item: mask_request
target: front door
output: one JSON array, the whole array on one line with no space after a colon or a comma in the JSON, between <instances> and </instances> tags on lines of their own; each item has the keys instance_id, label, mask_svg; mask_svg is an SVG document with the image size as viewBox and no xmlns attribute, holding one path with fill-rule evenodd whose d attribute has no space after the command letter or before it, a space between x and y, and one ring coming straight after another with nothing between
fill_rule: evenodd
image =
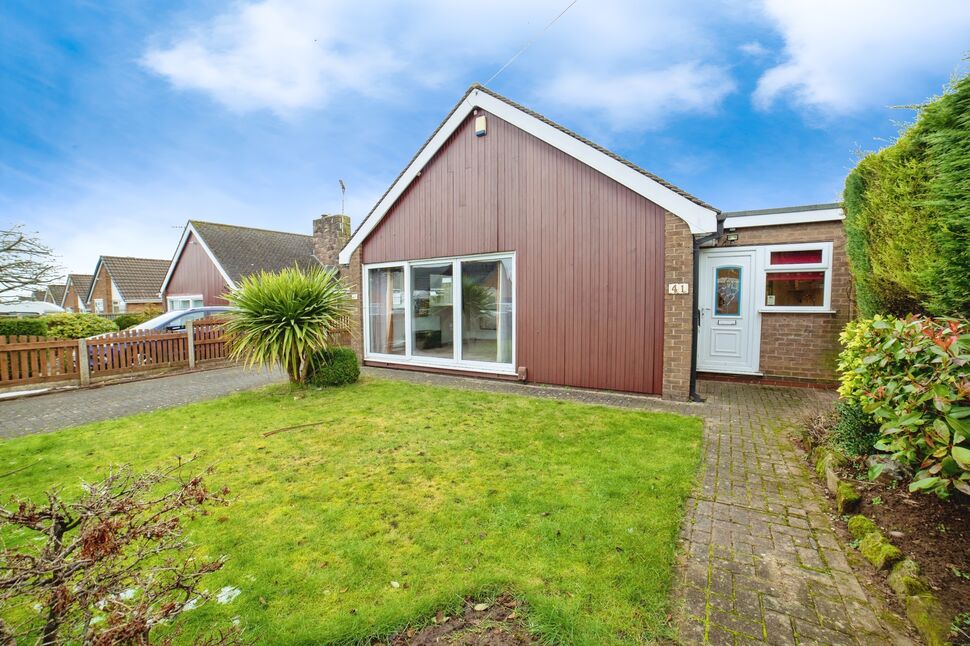
<instances>
[{"instance_id":1,"label":"front door","mask_svg":"<svg viewBox=\"0 0 970 646\"><path fill-rule=\"evenodd\" d=\"M733 249L701 249L698 297L699 316L697 368L701 371L742 374L758 374L760 326L754 295L755 250L745 251Z\"/></svg>"}]
</instances>

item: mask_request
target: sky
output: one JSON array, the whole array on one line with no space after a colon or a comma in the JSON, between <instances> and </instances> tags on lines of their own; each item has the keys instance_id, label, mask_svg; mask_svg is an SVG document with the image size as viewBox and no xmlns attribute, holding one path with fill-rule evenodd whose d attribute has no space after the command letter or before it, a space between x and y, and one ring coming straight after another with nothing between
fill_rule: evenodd
<instances>
[{"instance_id":1,"label":"sky","mask_svg":"<svg viewBox=\"0 0 970 646\"><path fill-rule=\"evenodd\" d=\"M22 224L55 250L66 272L91 273L100 254L171 258L185 223L189 218L310 234L312 218L342 209L338 178L347 184L345 211L356 225L471 84L485 82L529 41L536 41L488 86L557 121L725 211L838 201L845 176L863 152L884 148L915 115L909 107L941 93L951 79L970 70L970 5L964 0L722 0L578 0L553 26L543 29L571 0L532 0L371 2L367 0L109 1L44 2L8 0L0 5L0 229Z\"/></svg>"}]
</instances>

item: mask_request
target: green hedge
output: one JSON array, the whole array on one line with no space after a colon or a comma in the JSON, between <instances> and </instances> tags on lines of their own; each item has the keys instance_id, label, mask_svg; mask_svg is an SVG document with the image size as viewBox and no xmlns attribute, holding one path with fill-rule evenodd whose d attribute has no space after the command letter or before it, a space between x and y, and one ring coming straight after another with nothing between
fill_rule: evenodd
<instances>
[{"instance_id":1,"label":"green hedge","mask_svg":"<svg viewBox=\"0 0 970 646\"><path fill-rule=\"evenodd\" d=\"M11 336L47 336L47 326L45 321L40 318L0 318L0 337Z\"/></svg>"},{"instance_id":2,"label":"green hedge","mask_svg":"<svg viewBox=\"0 0 970 646\"><path fill-rule=\"evenodd\" d=\"M323 351L314 356L308 380L311 385L318 386L336 386L354 383L360 378L360 367L356 353L351 348L336 348Z\"/></svg>"},{"instance_id":3,"label":"green hedge","mask_svg":"<svg viewBox=\"0 0 970 646\"><path fill-rule=\"evenodd\" d=\"M60 339L79 339L99 334L117 331L118 327L114 322L92 313L58 313L45 316L41 318L46 322L49 338Z\"/></svg>"},{"instance_id":4,"label":"green hedge","mask_svg":"<svg viewBox=\"0 0 970 646\"><path fill-rule=\"evenodd\" d=\"M147 308L144 312L136 313L126 313L118 316L113 320L119 330L124 330L131 327L145 322L161 314L161 310L156 308Z\"/></svg>"},{"instance_id":5,"label":"green hedge","mask_svg":"<svg viewBox=\"0 0 970 646\"><path fill-rule=\"evenodd\" d=\"M967 368L970 363L970 322L950 319L911 316L903 319L878 316L874 318L849 322L840 338L844 348L839 359L841 384L839 391L845 402L855 404L881 424L875 449L892 453L893 459L917 470L909 490L932 491L943 497L947 497L951 486L970 496L970 385Z\"/></svg>"},{"instance_id":6,"label":"green hedge","mask_svg":"<svg viewBox=\"0 0 970 646\"><path fill-rule=\"evenodd\" d=\"M910 313L966 317L970 311L970 156L970 75L956 82L948 93L921 108L916 123L903 132L895 144L863 158L846 179L844 198L847 251L855 281L859 308L863 315L888 314L900 316Z\"/></svg>"}]
</instances>

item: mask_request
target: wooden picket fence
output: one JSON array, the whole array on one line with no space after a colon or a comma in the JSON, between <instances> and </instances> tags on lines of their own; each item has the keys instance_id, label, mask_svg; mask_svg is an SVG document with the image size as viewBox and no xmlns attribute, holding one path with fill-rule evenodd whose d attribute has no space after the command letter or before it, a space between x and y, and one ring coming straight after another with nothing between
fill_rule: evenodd
<instances>
[{"instance_id":1,"label":"wooden picket fence","mask_svg":"<svg viewBox=\"0 0 970 646\"><path fill-rule=\"evenodd\" d=\"M196 364L226 359L226 348L221 321L215 317L191 322L184 331L163 332L139 330L127 330L90 339L70 340L56 340L32 336L0 337L0 388L30 384L77 381L84 386L94 379L164 368L187 367L194 368Z\"/></svg>"}]
</instances>

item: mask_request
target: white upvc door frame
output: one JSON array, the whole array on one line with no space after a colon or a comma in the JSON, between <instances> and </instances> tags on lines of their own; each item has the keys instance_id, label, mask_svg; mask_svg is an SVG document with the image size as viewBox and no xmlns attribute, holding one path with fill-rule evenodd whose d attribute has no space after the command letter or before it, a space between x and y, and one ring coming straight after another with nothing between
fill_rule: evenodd
<instances>
[{"instance_id":1,"label":"white upvc door frame","mask_svg":"<svg viewBox=\"0 0 970 646\"><path fill-rule=\"evenodd\" d=\"M516 255L514 251L460 256L452 256L406 261L396 261L362 264L362 322L364 359L385 363L419 367L440 368L482 373L515 375L517 354L517 288ZM488 261L497 261L511 260L511 270L509 274L512 285L512 363L500 363L464 360L461 357L462 334L463 330L461 291L461 262ZM413 354L413 337L412 268L438 265L452 263L452 291L453 325L456 331L453 337L453 353L450 359L417 355ZM405 327L405 354L399 355L372 352L370 346L370 317L369 270L385 268L402 268L404 277Z\"/></svg>"}]
</instances>

